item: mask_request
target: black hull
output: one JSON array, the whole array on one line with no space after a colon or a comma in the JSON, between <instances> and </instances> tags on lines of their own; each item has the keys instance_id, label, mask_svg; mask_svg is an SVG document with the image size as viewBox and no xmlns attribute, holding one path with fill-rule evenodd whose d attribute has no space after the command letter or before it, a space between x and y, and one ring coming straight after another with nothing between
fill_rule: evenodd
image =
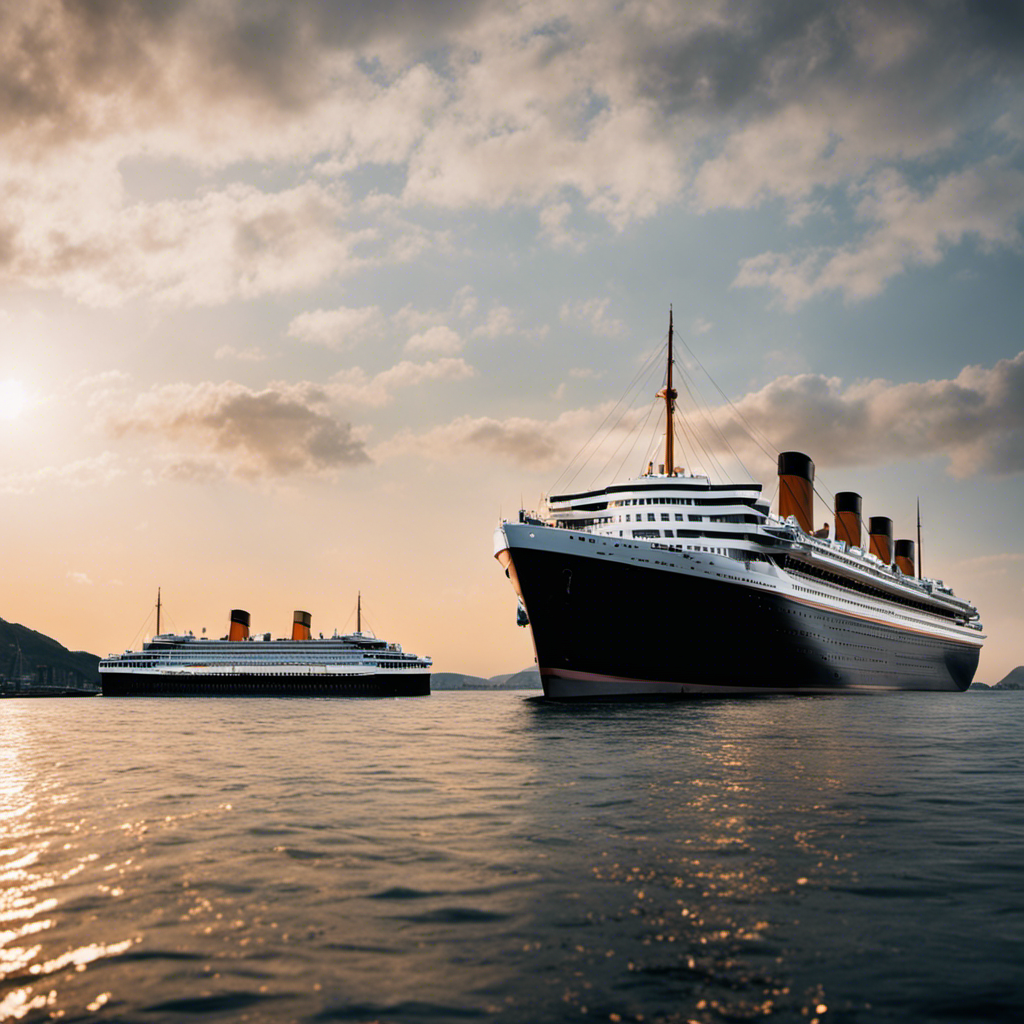
<instances>
[{"instance_id":1,"label":"black hull","mask_svg":"<svg viewBox=\"0 0 1024 1024\"><path fill-rule=\"evenodd\" d=\"M545 696L562 699L664 699L702 693L798 693L898 690L964 691L972 683L981 648L844 614L753 587L688 574L515 546L510 553L530 620Z\"/></svg>"},{"instance_id":2,"label":"black hull","mask_svg":"<svg viewBox=\"0 0 1024 1024\"><path fill-rule=\"evenodd\" d=\"M430 672L409 673L400 676L382 675L347 677L310 677L233 674L204 676L200 675L176 676L122 672L100 672L103 696L124 697L403 697L426 696L430 694Z\"/></svg>"}]
</instances>

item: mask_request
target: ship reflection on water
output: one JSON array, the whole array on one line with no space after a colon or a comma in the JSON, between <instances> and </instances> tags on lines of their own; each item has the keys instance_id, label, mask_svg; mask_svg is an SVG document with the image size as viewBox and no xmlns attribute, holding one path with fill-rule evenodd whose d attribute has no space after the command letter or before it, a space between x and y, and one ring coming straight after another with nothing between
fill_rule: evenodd
<instances>
[{"instance_id":1,"label":"ship reflection on water","mask_svg":"<svg viewBox=\"0 0 1024 1024\"><path fill-rule=\"evenodd\" d=\"M544 901L562 920L545 920L540 930L549 936L571 931L576 938L562 947L561 1000L579 1012L613 1020L640 1019L654 1007L675 1008L660 1020L743 1020L780 1015L812 1022L828 1012L829 996L822 981L793 966L815 942L828 942L829 932L813 937L815 911L804 906L807 897L850 878L843 839L857 825L858 811L834 807L834 794L855 780L857 764L826 744L803 750L775 742L772 702L762 701L745 710L740 701L667 707L562 707L536 704L533 723L548 778L543 805L537 805L550 842L564 843L559 870L566 888L564 901ZM736 718L748 719L752 732L743 736L734 732ZM775 704L782 715L787 701Z\"/></svg>"}]
</instances>

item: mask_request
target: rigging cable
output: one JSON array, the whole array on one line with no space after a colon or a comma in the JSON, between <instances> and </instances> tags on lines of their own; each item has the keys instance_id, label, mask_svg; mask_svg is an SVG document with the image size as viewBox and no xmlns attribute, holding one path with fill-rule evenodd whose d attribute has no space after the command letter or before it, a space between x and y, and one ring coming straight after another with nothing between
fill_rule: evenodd
<instances>
[{"instance_id":1,"label":"rigging cable","mask_svg":"<svg viewBox=\"0 0 1024 1024\"><path fill-rule=\"evenodd\" d=\"M696 382L683 368L679 367L681 376L688 393L694 401L697 411L701 411L698 399L704 408L703 413L739 465L743 472L749 479L753 480L753 476L749 471L736 451L731 444L726 434L718 424L710 405L703 397L698 388ZM696 393L696 397L690 387L691 382Z\"/></svg>"},{"instance_id":2,"label":"rigging cable","mask_svg":"<svg viewBox=\"0 0 1024 1024\"><path fill-rule=\"evenodd\" d=\"M636 427L635 427L624 436L611 454L599 473L595 474L594 480L596 481L602 478L604 473L624 442L632 435ZM633 408L633 406L624 408L617 421L608 429L608 436L616 429L623 419ZM644 388L646 388L652 371L649 371L644 382ZM650 416L650 409L649 407L648 414L642 424L645 425ZM635 444L635 440L630 448L631 452ZM595 481L590 487L598 486ZM638 391L637 396L638 398L642 392Z\"/></svg>"},{"instance_id":3,"label":"rigging cable","mask_svg":"<svg viewBox=\"0 0 1024 1024\"><path fill-rule=\"evenodd\" d=\"M622 437L598 474L595 479L599 479L604 475L612 461L618 453L624 443L636 432L641 434L650 416L650 410L649 408L647 416L644 420L638 420L636 425L622 436ZM627 454L631 453L636 444L635 439L631 444ZM619 468L619 473L621 473L625 458ZM621 416L615 425L616 427L622 418Z\"/></svg>"},{"instance_id":4,"label":"rigging cable","mask_svg":"<svg viewBox=\"0 0 1024 1024\"><path fill-rule=\"evenodd\" d=\"M637 435L630 447L624 456L615 475L617 480L620 476L627 461L631 456L636 445L636 442L643 433L648 423L656 403L651 403L647 415L639 427L639 429L634 431Z\"/></svg>"},{"instance_id":5,"label":"rigging cable","mask_svg":"<svg viewBox=\"0 0 1024 1024\"><path fill-rule=\"evenodd\" d=\"M776 445L762 432L753 427L719 386L687 344L684 339L680 339L682 346L698 366L747 429L751 437L764 454L774 459L780 452ZM770 452L760 445L755 435L759 435L772 450Z\"/></svg>"},{"instance_id":6,"label":"rigging cable","mask_svg":"<svg viewBox=\"0 0 1024 1024\"><path fill-rule=\"evenodd\" d=\"M774 460L780 453L780 449L762 432L756 429L746 418L717 383L687 344L684 339L680 338L681 345L694 360L707 378L726 402L736 417L746 428L750 437L765 455ZM816 483L812 483L813 492L826 507L834 507L834 495L824 483L820 484L831 497L831 501L827 500L818 489ZM767 451L758 440L758 435L773 450ZM743 467L743 464L733 450L734 455ZM744 472L751 476L744 465Z\"/></svg>"},{"instance_id":7,"label":"rigging cable","mask_svg":"<svg viewBox=\"0 0 1024 1024\"><path fill-rule=\"evenodd\" d=\"M655 358L659 357L665 345L652 353L638 370L630 382L622 396L608 412L602 421L595 429L588 440L584 443L549 489L548 494L554 493L560 482L602 429L618 407L627 398L641 376L648 371ZM564 485L567 490L586 464L588 457Z\"/></svg>"},{"instance_id":8,"label":"rigging cable","mask_svg":"<svg viewBox=\"0 0 1024 1024\"><path fill-rule=\"evenodd\" d=\"M695 425L691 423L690 430L706 458L705 467L710 478L712 468L716 471L723 482L728 478L721 465L706 444L702 435ZM701 411L691 390L686 376L683 375L683 385L693 402L697 412Z\"/></svg>"}]
</instances>

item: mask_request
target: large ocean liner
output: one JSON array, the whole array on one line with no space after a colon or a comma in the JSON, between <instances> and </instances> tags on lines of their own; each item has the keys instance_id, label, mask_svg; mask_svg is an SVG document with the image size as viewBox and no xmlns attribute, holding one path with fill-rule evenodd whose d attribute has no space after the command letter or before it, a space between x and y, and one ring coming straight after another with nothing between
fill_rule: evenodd
<instances>
[{"instance_id":1,"label":"large ocean liner","mask_svg":"<svg viewBox=\"0 0 1024 1024\"><path fill-rule=\"evenodd\" d=\"M518 595L517 621L531 629L545 697L566 700L669 698L698 694L862 692L888 690L963 691L971 684L984 638L976 607L915 567L914 540L894 540L891 518L869 517L864 548L861 495L850 491L835 494L835 535L813 530L814 463L806 454L791 451L778 454L779 508L773 515L759 483L718 482L675 466L672 328L670 313L666 383L657 396L665 402L665 463L634 478L598 489L549 496L540 514L521 510L517 521L503 521L494 533L494 552Z\"/></svg>"},{"instance_id":2,"label":"large ocean liner","mask_svg":"<svg viewBox=\"0 0 1024 1024\"><path fill-rule=\"evenodd\" d=\"M220 639L185 634L159 633L159 615L156 635L138 651L129 650L100 660L99 669L103 696L223 696L382 697L429 696L431 659L404 652L400 644L390 643L362 630L360 607L356 633L314 638L310 629L311 617L307 611L295 611L291 639L271 639L271 633L249 634L250 616L245 610L232 610L228 635Z\"/></svg>"}]
</instances>

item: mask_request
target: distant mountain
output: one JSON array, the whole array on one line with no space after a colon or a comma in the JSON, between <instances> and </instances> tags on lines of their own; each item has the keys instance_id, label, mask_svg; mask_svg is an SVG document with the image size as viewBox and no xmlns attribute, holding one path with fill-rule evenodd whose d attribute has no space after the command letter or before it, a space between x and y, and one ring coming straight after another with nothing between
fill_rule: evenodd
<instances>
[{"instance_id":1,"label":"distant mountain","mask_svg":"<svg viewBox=\"0 0 1024 1024\"><path fill-rule=\"evenodd\" d=\"M431 673L431 690L506 690L541 689L540 677L536 669L531 667L515 673L498 675L488 678L451 672Z\"/></svg>"},{"instance_id":2,"label":"distant mountain","mask_svg":"<svg viewBox=\"0 0 1024 1024\"><path fill-rule=\"evenodd\" d=\"M84 652L72 652L51 638L22 625L8 622L0 617L0 678L9 692L18 688L67 688L72 689L99 688L98 662L100 657Z\"/></svg>"},{"instance_id":3,"label":"distant mountain","mask_svg":"<svg viewBox=\"0 0 1024 1024\"><path fill-rule=\"evenodd\" d=\"M542 685L538 670L535 667L531 666L505 678L501 688L508 689L541 689Z\"/></svg>"},{"instance_id":4,"label":"distant mountain","mask_svg":"<svg viewBox=\"0 0 1024 1024\"><path fill-rule=\"evenodd\" d=\"M992 687L993 689L1012 690L1024 690L1024 665L1015 668Z\"/></svg>"},{"instance_id":5,"label":"distant mountain","mask_svg":"<svg viewBox=\"0 0 1024 1024\"><path fill-rule=\"evenodd\" d=\"M450 672L431 672L431 690L490 689L494 688L488 679L481 677Z\"/></svg>"}]
</instances>

